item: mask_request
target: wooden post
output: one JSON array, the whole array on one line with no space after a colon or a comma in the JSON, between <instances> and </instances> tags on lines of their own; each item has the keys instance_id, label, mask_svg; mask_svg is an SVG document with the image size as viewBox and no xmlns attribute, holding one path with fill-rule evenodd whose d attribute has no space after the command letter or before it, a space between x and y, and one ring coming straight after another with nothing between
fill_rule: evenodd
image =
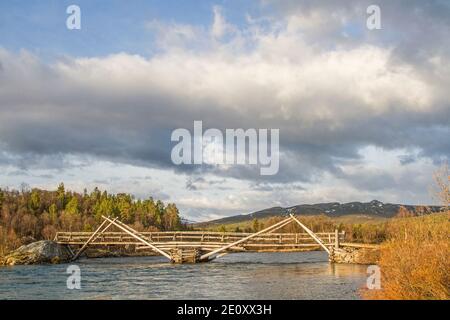
<instances>
[{"instance_id":1,"label":"wooden post","mask_svg":"<svg viewBox=\"0 0 450 320\"><path fill-rule=\"evenodd\" d=\"M291 214L290 213L291 218L295 220L313 239L329 254L330 254L330 251L323 243L312 231L303 224L296 218Z\"/></svg>"},{"instance_id":2,"label":"wooden post","mask_svg":"<svg viewBox=\"0 0 450 320\"><path fill-rule=\"evenodd\" d=\"M105 237L104 233L112 224L113 223L109 223L102 231L97 234L97 236L90 242L94 242L100 237L102 237L102 241L105 242ZM114 218L113 221L115 221L119 218Z\"/></svg>"},{"instance_id":3,"label":"wooden post","mask_svg":"<svg viewBox=\"0 0 450 320\"><path fill-rule=\"evenodd\" d=\"M335 249L338 249L339 247L339 233L338 229L335 229Z\"/></svg>"}]
</instances>

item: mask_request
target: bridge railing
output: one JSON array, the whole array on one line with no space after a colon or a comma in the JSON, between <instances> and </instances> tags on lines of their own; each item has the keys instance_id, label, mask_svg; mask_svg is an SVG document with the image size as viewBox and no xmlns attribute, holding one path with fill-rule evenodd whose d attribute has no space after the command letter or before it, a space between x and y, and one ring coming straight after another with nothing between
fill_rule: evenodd
<instances>
[{"instance_id":1,"label":"bridge railing","mask_svg":"<svg viewBox=\"0 0 450 320\"><path fill-rule=\"evenodd\" d=\"M152 242L164 244L176 243L180 244L185 243L199 243L216 244L231 243L251 235L251 233L219 232L193 231L170 231L168 232L142 232L139 234ZM318 244L306 233L267 233L255 237L246 242L244 246L258 246L299 245L308 245L315 246ZM135 238L123 232L105 232L92 242L93 245L117 245L138 244ZM80 245L86 242L91 236L92 232L58 232L55 237L55 241L62 244ZM320 232L315 234L327 245L331 245L335 243L337 237L335 233ZM344 232L338 233L339 242L344 241L345 236Z\"/></svg>"}]
</instances>

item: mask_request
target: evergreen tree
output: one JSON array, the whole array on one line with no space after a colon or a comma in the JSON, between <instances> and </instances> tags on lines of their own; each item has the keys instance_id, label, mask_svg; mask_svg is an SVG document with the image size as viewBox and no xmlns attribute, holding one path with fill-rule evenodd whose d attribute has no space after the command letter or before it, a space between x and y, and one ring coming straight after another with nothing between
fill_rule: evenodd
<instances>
[{"instance_id":1,"label":"evergreen tree","mask_svg":"<svg viewBox=\"0 0 450 320\"><path fill-rule=\"evenodd\" d=\"M71 199L67 204L65 210L68 213L72 215L77 215L79 214L78 201L77 197L75 196L71 198Z\"/></svg>"},{"instance_id":2,"label":"evergreen tree","mask_svg":"<svg viewBox=\"0 0 450 320\"><path fill-rule=\"evenodd\" d=\"M35 189L34 188L31 194L31 197L30 202L31 200L30 206L32 211L35 212L39 210L41 206L41 201L39 193L39 191Z\"/></svg>"},{"instance_id":3,"label":"evergreen tree","mask_svg":"<svg viewBox=\"0 0 450 320\"><path fill-rule=\"evenodd\" d=\"M65 196L65 188L63 183L60 183L57 190L57 204L59 209L61 210L64 208L65 208L66 203L64 202L66 201Z\"/></svg>"},{"instance_id":4,"label":"evergreen tree","mask_svg":"<svg viewBox=\"0 0 450 320\"><path fill-rule=\"evenodd\" d=\"M49 208L49 212L50 220L52 224L56 224L56 223L58 219L58 213L57 206L55 204L51 204Z\"/></svg>"}]
</instances>

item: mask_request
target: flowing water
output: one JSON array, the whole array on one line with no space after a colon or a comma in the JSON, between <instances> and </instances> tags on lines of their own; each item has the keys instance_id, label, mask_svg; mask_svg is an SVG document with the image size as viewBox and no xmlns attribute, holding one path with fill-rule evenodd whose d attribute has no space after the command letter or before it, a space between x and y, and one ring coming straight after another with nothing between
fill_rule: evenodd
<instances>
[{"instance_id":1,"label":"flowing water","mask_svg":"<svg viewBox=\"0 0 450 320\"><path fill-rule=\"evenodd\" d=\"M161 257L144 257L81 259L75 262L81 269L81 289L68 290L66 282L69 276L67 272L68 264L52 265L0 267L0 299L360 299L359 292L366 282L366 266L354 265L338 265L328 263L326 252L298 252L296 253L239 253L227 255L209 263L189 264L178 265L169 263Z\"/></svg>"}]
</instances>

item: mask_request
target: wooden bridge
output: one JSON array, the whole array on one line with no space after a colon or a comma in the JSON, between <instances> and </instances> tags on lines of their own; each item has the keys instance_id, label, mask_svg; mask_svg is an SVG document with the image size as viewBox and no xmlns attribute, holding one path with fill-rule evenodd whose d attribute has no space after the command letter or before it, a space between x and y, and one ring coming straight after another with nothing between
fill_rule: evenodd
<instances>
[{"instance_id":1,"label":"wooden bridge","mask_svg":"<svg viewBox=\"0 0 450 320\"><path fill-rule=\"evenodd\" d=\"M231 252L242 252L268 250L275 251L283 251L315 247L323 248L329 255L332 248L338 248L344 237L344 232L314 233L304 225L294 216L290 214L288 218L258 232L254 233L242 233L195 231L157 232L138 232L115 218L103 217L103 223L93 232L58 232L54 240L59 244L66 245L72 250L78 248L77 252L73 254L73 260L77 259L88 246L114 246L135 245L137 250L151 250L167 258L173 263L192 263L209 261ZM292 222L299 224L305 232L299 233L274 233L278 230ZM118 228L120 232L106 231L113 226Z\"/></svg>"}]
</instances>

